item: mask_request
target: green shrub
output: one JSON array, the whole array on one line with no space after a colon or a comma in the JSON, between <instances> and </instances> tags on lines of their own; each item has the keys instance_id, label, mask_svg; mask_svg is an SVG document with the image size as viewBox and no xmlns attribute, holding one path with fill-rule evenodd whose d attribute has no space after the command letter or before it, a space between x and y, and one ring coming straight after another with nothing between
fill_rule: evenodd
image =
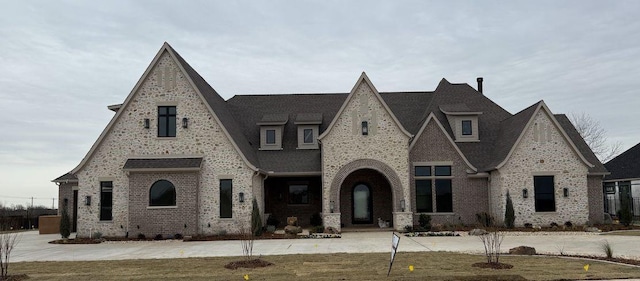
<instances>
[{"instance_id":1,"label":"green shrub","mask_svg":"<svg viewBox=\"0 0 640 281\"><path fill-rule=\"evenodd\" d=\"M489 214L485 212L480 212L482 213L476 213L476 219L479 224L484 227L488 227L493 226L493 217Z\"/></svg>"},{"instance_id":2,"label":"green shrub","mask_svg":"<svg viewBox=\"0 0 640 281\"><path fill-rule=\"evenodd\" d=\"M511 200L509 192L507 192L506 197L506 204L505 217L504 221L507 228L512 229L514 226L515 218L515 214L512 200Z\"/></svg>"},{"instance_id":3,"label":"green shrub","mask_svg":"<svg viewBox=\"0 0 640 281\"><path fill-rule=\"evenodd\" d=\"M628 202L627 204L622 204L621 208L617 213L618 218L620 223L624 225L624 226L628 226L632 223L633 217L633 216L629 207L629 206Z\"/></svg>"},{"instance_id":4,"label":"green shrub","mask_svg":"<svg viewBox=\"0 0 640 281\"><path fill-rule=\"evenodd\" d=\"M420 214L419 219L419 224L422 229L429 231L431 228L431 218L429 215L425 214Z\"/></svg>"},{"instance_id":5,"label":"green shrub","mask_svg":"<svg viewBox=\"0 0 640 281\"><path fill-rule=\"evenodd\" d=\"M279 223L280 223L279 221L274 214L270 214L268 218L267 219L267 225L272 225L276 227L278 227Z\"/></svg>"},{"instance_id":6,"label":"green shrub","mask_svg":"<svg viewBox=\"0 0 640 281\"><path fill-rule=\"evenodd\" d=\"M412 232L414 231L414 227L410 225L406 225L404 228L404 231L408 233L408 232Z\"/></svg>"},{"instance_id":7,"label":"green shrub","mask_svg":"<svg viewBox=\"0 0 640 281\"><path fill-rule=\"evenodd\" d=\"M312 214L312 216L310 218L310 222L311 226L322 226L323 222L322 223L322 218L319 213L315 212L317 213Z\"/></svg>"},{"instance_id":8,"label":"green shrub","mask_svg":"<svg viewBox=\"0 0 640 281\"><path fill-rule=\"evenodd\" d=\"M602 243L601 248L605 254L607 258L612 258L613 256L613 250L611 244L606 240Z\"/></svg>"},{"instance_id":9,"label":"green shrub","mask_svg":"<svg viewBox=\"0 0 640 281\"><path fill-rule=\"evenodd\" d=\"M93 234L93 238L96 239L101 239L102 237L102 233L100 232L94 232Z\"/></svg>"},{"instance_id":10,"label":"green shrub","mask_svg":"<svg viewBox=\"0 0 640 281\"><path fill-rule=\"evenodd\" d=\"M67 205L66 201L63 205L61 216L60 228L59 228L62 238L66 239L70 236L71 230L71 226L70 219L69 215L67 211Z\"/></svg>"},{"instance_id":11,"label":"green shrub","mask_svg":"<svg viewBox=\"0 0 640 281\"><path fill-rule=\"evenodd\" d=\"M252 232L254 236L260 236L262 233L262 220L260 214L260 213L256 199L254 198L252 202L253 207L252 210L251 224L252 228Z\"/></svg>"}]
</instances>

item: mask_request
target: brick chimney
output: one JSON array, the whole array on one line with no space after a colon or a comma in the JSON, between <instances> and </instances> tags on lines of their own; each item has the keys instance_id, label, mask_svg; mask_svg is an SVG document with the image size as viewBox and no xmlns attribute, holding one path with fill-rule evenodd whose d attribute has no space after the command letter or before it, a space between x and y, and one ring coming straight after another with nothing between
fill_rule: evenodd
<instances>
[{"instance_id":1,"label":"brick chimney","mask_svg":"<svg viewBox=\"0 0 640 281\"><path fill-rule=\"evenodd\" d=\"M477 85L478 83L477 90L478 92L483 93L483 79L482 77L478 77L477 80Z\"/></svg>"}]
</instances>

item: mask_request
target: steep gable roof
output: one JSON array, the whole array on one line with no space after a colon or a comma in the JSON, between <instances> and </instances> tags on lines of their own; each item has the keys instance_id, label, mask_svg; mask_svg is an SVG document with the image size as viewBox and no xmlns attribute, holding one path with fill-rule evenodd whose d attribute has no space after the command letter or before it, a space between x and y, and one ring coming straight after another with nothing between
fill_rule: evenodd
<instances>
[{"instance_id":1,"label":"steep gable roof","mask_svg":"<svg viewBox=\"0 0 640 281\"><path fill-rule=\"evenodd\" d=\"M169 44L165 43L169 51L174 54L179 64L185 71L189 75L190 79L196 87L196 89L206 101L212 111L211 112L221 125L223 130L227 135L232 144L238 149L241 156L255 169L258 162L257 158L249 143L240 128L238 123L228 109L225 101L199 74L176 52L173 49Z\"/></svg>"},{"instance_id":2,"label":"steep gable roof","mask_svg":"<svg viewBox=\"0 0 640 281\"><path fill-rule=\"evenodd\" d=\"M166 52L171 56L184 74L194 89L205 102L211 113L221 126L222 130L248 166L257 171L257 158L251 149L241 131L237 128L237 124L225 106L225 102L201 76L167 43L165 42L123 103L121 107L116 113L81 162L70 172L73 174L77 173L87 162L102 142L132 99L162 55Z\"/></svg>"},{"instance_id":3,"label":"steep gable roof","mask_svg":"<svg viewBox=\"0 0 640 281\"><path fill-rule=\"evenodd\" d=\"M605 180L613 180L636 179L640 179L640 143L636 144L636 145L604 164L606 168L611 174L605 177Z\"/></svg>"},{"instance_id":4,"label":"steep gable roof","mask_svg":"<svg viewBox=\"0 0 640 281\"><path fill-rule=\"evenodd\" d=\"M391 117L394 122L398 127L402 133L411 138L412 136L404 127L399 121L395 115L391 110L367 76L365 72L362 72L361 76L358 79L351 91L333 119L326 130L317 138L320 140L330 133L331 130L337 121L337 120L342 114L348 103L350 102L358 88L362 83L366 83L370 88L375 96L382 105L385 110Z\"/></svg>"},{"instance_id":5,"label":"steep gable roof","mask_svg":"<svg viewBox=\"0 0 640 281\"><path fill-rule=\"evenodd\" d=\"M530 111L532 107L535 109L527 121L525 126L519 133L517 138L510 148L508 153L504 159L498 164L494 167L497 169L501 168L508 160L524 136L524 135L528 129L532 124L535 116L538 112L542 111L546 113L549 118L559 131L565 140L582 161L587 167L592 168L596 166L590 163L585 157L579 150L576 146L571 138L567 134L564 129L559 123L543 101L541 101L529 108L525 110ZM517 126L520 124L515 124L513 125ZM521 119L516 121L522 121ZM525 115L521 116L524 117Z\"/></svg>"},{"instance_id":6,"label":"steep gable roof","mask_svg":"<svg viewBox=\"0 0 640 281\"><path fill-rule=\"evenodd\" d=\"M422 135L423 132L430 122L433 121L442 132L452 146L467 165L472 170L478 172L477 168L472 165L461 151L452 138L446 131L443 126L441 122L435 117L434 113L430 113L420 129L416 136L412 141L408 149L411 150L415 144Z\"/></svg>"}]
</instances>

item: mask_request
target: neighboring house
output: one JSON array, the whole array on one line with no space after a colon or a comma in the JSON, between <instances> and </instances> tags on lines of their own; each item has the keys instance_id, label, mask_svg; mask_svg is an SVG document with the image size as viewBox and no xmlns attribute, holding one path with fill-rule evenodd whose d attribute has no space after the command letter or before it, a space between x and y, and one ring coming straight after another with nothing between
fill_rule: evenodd
<instances>
[{"instance_id":1,"label":"neighboring house","mask_svg":"<svg viewBox=\"0 0 640 281\"><path fill-rule=\"evenodd\" d=\"M611 174L606 176L604 182L605 212L612 215L616 215L621 206L628 203L630 208L636 217L640 216L640 143L639 143L611 160L604 165Z\"/></svg>"},{"instance_id":2,"label":"neighboring house","mask_svg":"<svg viewBox=\"0 0 640 281\"><path fill-rule=\"evenodd\" d=\"M226 101L166 42L123 103L109 107L115 115L77 168L53 181L59 184L61 201L68 203L80 237L98 231L107 236L171 234L214 234L221 231L234 232L241 226L249 226L253 198L257 203L264 220L268 213L284 222L288 216L297 216L301 225L308 225L312 214L320 213L325 226L339 229L357 226L378 227L378 219L388 221L397 230L417 223L420 214L430 214L434 223L474 224L478 213L488 212L501 222L504 217L507 192L513 200L517 225L528 223L544 225L569 221L578 224L603 221L602 177L607 172L564 115L554 115L542 100L513 116L481 93L482 78L478 78L479 92L466 84L452 84L443 78L433 92L378 92L364 72L349 93L324 94L238 95Z\"/></svg>"}]
</instances>

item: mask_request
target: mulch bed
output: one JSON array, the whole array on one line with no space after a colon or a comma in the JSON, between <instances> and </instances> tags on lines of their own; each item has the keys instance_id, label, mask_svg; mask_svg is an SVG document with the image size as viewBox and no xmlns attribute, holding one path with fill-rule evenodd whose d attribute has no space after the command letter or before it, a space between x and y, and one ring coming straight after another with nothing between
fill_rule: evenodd
<instances>
[{"instance_id":1,"label":"mulch bed","mask_svg":"<svg viewBox=\"0 0 640 281\"><path fill-rule=\"evenodd\" d=\"M99 244L103 242L103 240L101 239L78 238L77 238L73 239L60 239L47 242L50 244Z\"/></svg>"},{"instance_id":2,"label":"mulch bed","mask_svg":"<svg viewBox=\"0 0 640 281\"><path fill-rule=\"evenodd\" d=\"M238 240L242 240L246 238L241 235L236 235L230 234L228 235L224 235L202 236L194 236L189 239L184 239L183 242L196 241L215 241ZM285 234L264 233L260 236L253 237L254 240L271 239L288 239Z\"/></svg>"},{"instance_id":3,"label":"mulch bed","mask_svg":"<svg viewBox=\"0 0 640 281\"><path fill-rule=\"evenodd\" d=\"M243 268L258 268L265 267L273 265L273 263L268 262L261 259L253 259L249 260L244 260L231 262L227 264L223 267L234 270L242 267Z\"/></svg>"},{"instance_id":4,"label":"mulch bed","mask_svg":"<svg viewBox=\"0 0 640 281\"><path fill-rule=\"evenodd\" d=\"M474 267L484 268L497 269L509 269L513 268L513 265L508 264L504 263L491 263L484 262L480 263L475 263L471 265Z\"/></svg>"}]
</instances>

